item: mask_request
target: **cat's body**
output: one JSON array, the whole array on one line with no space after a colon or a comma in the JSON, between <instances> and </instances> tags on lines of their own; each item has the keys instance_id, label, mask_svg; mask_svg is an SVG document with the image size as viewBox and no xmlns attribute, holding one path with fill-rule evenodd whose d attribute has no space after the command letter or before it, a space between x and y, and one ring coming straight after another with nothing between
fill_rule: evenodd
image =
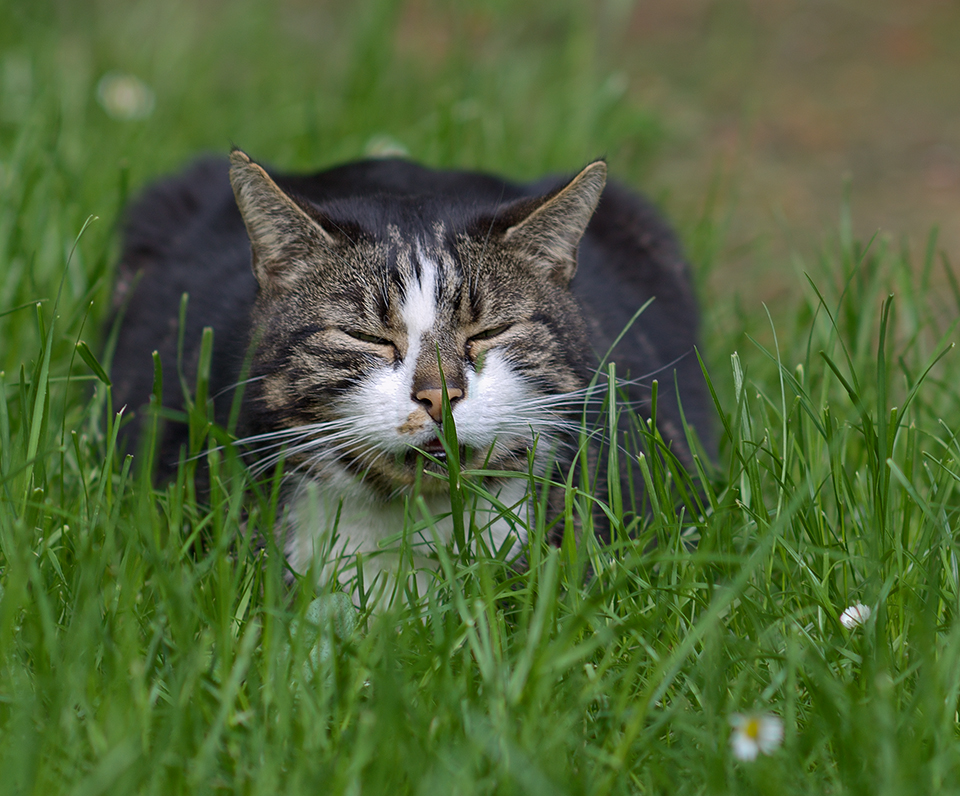
<instances>
[{"instance_id":1,"label":"cat's body","mask_svg":"<svg viewBox=\"0 0 960 796\"><path fill-rule=\"evenodd\" d=\"M638 196L605 182L605 164L592 163L572 181L554 179L526 186L475 173L435 171L399 159L357 162L309 176L269 176L240 152L233 153L230 175L226 161L207 159L147 192L130 214L117 298L125 307L113 368L116 400L136 410L148 401L153 381L152 351L158 350L164 367L164 405L183 406L177 365L180 295L190 294L181 363L190 382L196 367L203 326L215 331L210 387L217 420L226 425L235 386L249 363L238 433L245 441L255 470L269 470L282 450L287 471L284 549L294 570L305 571L327 547L336 524L336 553L373 555L404 528L404 499L421 469L420 487L442 542L452 533L446 483L430 475L444 468L419 456L415 448L444 459L440 441L444 383L466 467L527 472L530 449L538 470L547 471L554 456L568 463L592 370L646 300L655 299L624 335L611 357L634 405L649 412L650 380L659 378L658 427L684 460L688 456L674 389L675 371L686 420L706 436L709 410L696 356L697 312L686 266L670 231ZM522 545L522 522L487 505L487 533L494 548ZM187 439L185 426L168 423L160 450L161 474L171 472ZM504 477L485 484L506 506L523 507L524 479Z\"/></svg>"}]
</instances>

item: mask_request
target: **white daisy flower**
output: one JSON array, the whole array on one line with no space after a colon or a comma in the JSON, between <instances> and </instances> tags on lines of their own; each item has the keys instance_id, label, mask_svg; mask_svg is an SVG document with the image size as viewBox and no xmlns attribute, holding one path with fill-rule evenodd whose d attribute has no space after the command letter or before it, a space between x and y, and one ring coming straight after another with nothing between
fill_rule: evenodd
<instances>
[{"instance_id":1,"label":"white daisy flower","mask_svg":"<svg viewBox=\"0 0 960 796\"><path fill-rule=\"evenodd\" d=\"M870 607L858 602L843 611L840 617L841 624L846 628L851 630L867 622L872 615L872 611Z\"/></svg>"},{"instance_id":2,"label":"white daisy flower","mask_svg":"<svg viewBox=\"0 0 960 796\"><path fill-rule=\"evenodd\" d=\"M123 120L136 120L149 116L154 107L155 98L152 89L134 75L110 71L101 78L97 86L97 99L107 114L113 118Z\"/></svg>"},{"instance_id":3,"label":"white daisy flower","mask_svg":"<svg viewBox=\"0 0 960 796\"><path fill-rule=\"evenodd\" d=\"M783 721L773 714L736 714L730 715L729 721L733 730L730 737L732 752L737 759L744 761L754 761L760 752L769 756L782 744L784 733Z\"/></svg>"}]
</instances>

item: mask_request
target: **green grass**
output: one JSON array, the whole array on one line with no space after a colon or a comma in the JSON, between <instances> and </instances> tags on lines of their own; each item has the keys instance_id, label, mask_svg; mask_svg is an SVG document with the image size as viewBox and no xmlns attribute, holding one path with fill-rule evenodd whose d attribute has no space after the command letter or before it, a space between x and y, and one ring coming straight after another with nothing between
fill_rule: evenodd
<instances>
[{"instance_id":1,"label":"green grass","mask_svg":"<svg viewBox=\"0 0 960 796\"><path fill-rule=\"evenodd\" d=\"M105 342L119 211L131 190L201 151L239 146L288 168L310 168L359 155L385 135L430 164L485 167L523 177L576 168L602 152L620 177L638 184L661 136L658 122L625 90L615 68L624 47L617 3L589 12L574 3L429 3L374 2L344 10L303 2L272 11L264 4L6 4L0 20L0 390L0 791L18 793L825 793L907 794L960 791L960 571L957 554L960 407L954 325L960 294L937 295L927 288L942 263L933 241L922 258L851 240L844 218L806 280L797 276L792 304L769 319L753 311L719 333L709 328L706 356L723 437L719 462L685 480L648 438L647 471L655 508L636 542L622 542L613 554L587 542L579 551L532 546L529 572L516 574L494 559L444 557L440 576L423 605L369 617L332 596L286 589L278 561L245 545L241 522L270 524L271 495L245 501L236 460L214 453L210 504L198 502L188 466L175 482L156 491L115 447L116 411L96 357ZM143 121L112 120L95 101L97 80L111 69L134 73L156 92L155 111ZM737 762L728 749L732 713L776 713L785 724L784 746L752 763ZM709 217L686 241L694 253L718 252L710 267L723 268ZM848 632L838 615L857 600L874 609L866 625ZM588 587L581 583L587 558L598 575ZM680 540L682 532L701 538L692 552ZM736 301L732 293L707 297L711 305ZM697 511L693 485L709 510Z\"/></svg>"}]
</instances>

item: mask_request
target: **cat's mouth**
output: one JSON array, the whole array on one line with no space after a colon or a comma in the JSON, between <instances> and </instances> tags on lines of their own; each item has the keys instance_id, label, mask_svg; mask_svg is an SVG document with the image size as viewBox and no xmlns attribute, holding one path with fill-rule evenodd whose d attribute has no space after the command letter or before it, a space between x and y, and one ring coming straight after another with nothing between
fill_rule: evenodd
<instances>
[{"instance_id":1,"label":"cat's mouth","mask_svg":"<svg viewBox=\"0 0 960 796\"><path fill-rule=\"evenodd\" d=\"M421 446L422 451L436 458L441 461L446 461L447 455L442 443L439 438L436 438Z\"/></svg>"},{"instance_id":2,"label":"cat's mouth","mask_svg":"<svg viewBox=\"0 0 960 796\"><path fill-rule=\"evenodd\" d=\"M435 438L410 450L405 458L408 464L413 465L419 460L423 461L426 468L433 469L437 469L437 465L427 457L431 457L444 466L447 461L447 454L439 438ZM465 446L460 446L460 460L463 461L466 455L466 451Z\"/></svg>"}]
</instances>

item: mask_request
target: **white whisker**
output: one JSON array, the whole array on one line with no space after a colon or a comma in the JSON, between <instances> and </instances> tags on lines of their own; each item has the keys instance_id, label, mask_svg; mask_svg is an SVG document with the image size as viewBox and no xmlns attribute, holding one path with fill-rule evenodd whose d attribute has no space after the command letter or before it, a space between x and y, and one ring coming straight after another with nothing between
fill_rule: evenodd
<instances>
[{"instance_id":1,"label":"white whisker","mask_svg":"<svg viewBox=\"0 0 960 796\"><path fill-rule=\"evenodd\" d=\"M211 396L209 400L214 400L222 395L235 389L241 386L244 386L264 379L266 375L259 375L261 376L252 377L238 381L226 386Z\"/></svg>"}]
</instances>

